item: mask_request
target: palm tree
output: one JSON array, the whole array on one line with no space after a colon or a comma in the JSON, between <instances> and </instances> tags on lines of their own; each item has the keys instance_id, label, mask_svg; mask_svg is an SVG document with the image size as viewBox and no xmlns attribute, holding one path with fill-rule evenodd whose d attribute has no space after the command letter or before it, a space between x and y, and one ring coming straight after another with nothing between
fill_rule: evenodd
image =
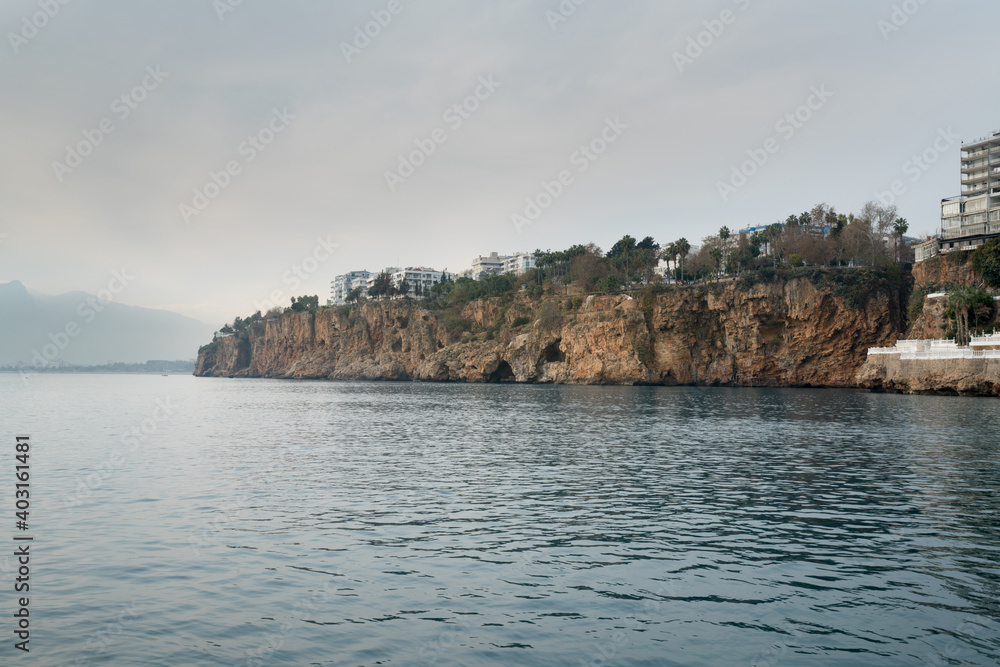
<instances>
[{"instance_id":1,"label":"palm tree","mask_svg":"<svg viewBox=\"0 0 1000 667\"><path fill-rule=\"evenodd\" d=\"M956 343L961 346L969 343L969 311L976 306L978 293L976 289L970 286L959 286L952 290L948 303L949 309L954 311L956 324Z\"/></svg>"},{"instance_id":2,"label":"palm tree","mask_svg":"<svg viewBox=\"0 0 1000 667\"><path fill-rule=\"evenodd\" d=\"M720 270L723 253L722 249L719 247L714 247L710 250L709 254L715 263L716 271L716 276L718 277Z\"/></svg>"},{"instance_id":3,"label":"palm tree","mask_svg":"<svg viewBox=\"0 0 1000 667\"><path fill-rule=\"evenodd\" d=\"M896 254L896 262L900 261L900 247L904 236L907 232L909 228L907 220L901 217L900 217L895 221L893 230L894 234Z\"/></svg>"},{"instance_id":4,"label":"palm tree","mask_svg":"<svg viewBox=\"0 0 1000 667\"><path fill-rule=\"evenodd\" d=\"M677 242L671 242L666 248L663 252L662 258L672 265L676 263L676 259L678 254ZM674 270L671 268L671 272Z\"/></svg>"},{"instance_id":5,"label":"palm tree","mask_svg":"<svg viewBox=\"0 0 1000 667\"><path fill-rule=\"evenodd\" d=\"M684 260L690 251L691 247L690 243L688 242L686 238L681 238L676 243L676 249L680 258L681 278L683 281L684 277Z\"/></svg>"},{"instance_id":6,"label":"palm tree","mask_svg":"<svg viewBox=\"0 0 1000 667\"><path fill-rule=\"evenodd\" d=\"M635 238L629 235L625 235L620 242L622 251L624 258L625 277L626 291L631 289L630 276L629 270L632 258L632 255L636 248L637 242Z\"/></svg>"},{"instance_id":7,"label":"palm tree","mask_svg":"<svg viewBox=\"0 0 1000 667\"><path fill-rule=\"evenodd\" d=\"M780 238L783 232L782 227L780 223L775 223L769 226L768 226L765 232L766 238L766 242L768 246L768 254L774 258L774 242ZM775 265L777 263L775 258Z\"/></svg>"},{"instance_id":8,"label":"palm tree","mask_svg":"<svg viewBox=\"0 0 1000 667\"><path fill-rule=\"evenodd\" d=\"M740 268L739 253L733 252L728 255L727 260L727 272L731 274L735 274L738 276L740 273Z\"/></svg>"},{"instance_id":9,"label":"palm tree","mask_svg":"<svg viewBox=\"0 0 1000 667\"><path fill-rule=\"evenodd\" d=\"M720 248L726 249L730 246L727 242L732 236L731 230L726 226L724 226L719 230Z\"/></svg>"}]
</instances>

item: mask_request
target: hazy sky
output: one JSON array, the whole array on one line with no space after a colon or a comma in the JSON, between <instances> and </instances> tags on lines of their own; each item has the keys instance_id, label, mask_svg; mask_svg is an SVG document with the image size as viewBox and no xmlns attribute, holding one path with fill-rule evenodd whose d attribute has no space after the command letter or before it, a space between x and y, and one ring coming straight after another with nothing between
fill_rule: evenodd
<instances>
[{"instance_id":1,"label":"hazy sky","mask_svg":"<svg viewBox=\"0 0 1000 667\"><path fill-rule=\"evenodd\" d=\"M478 254L563 247L591 240L606 248L622 234L697 241L720 228L769 223L824 201L850 212L898 179L906 189L896 202L916 233L936 228L940 199L959 194L959 143L1000 130L999 53L987 27L1000 24L996 0L836 0L590 1L375 0L371 1L159 0L6 0L0 7L0 116L0 282L17 279L44 293L100 289L123 267L133 277L120 302L174 310L215 324L252 310L272 293L327 295L334 274L389 265L427 265L461 271ZM565 171L552 205L520 230L511 220ZM750 151L768 160L724 201L719 189ZM435 149L410 176L386 180L418 143ZM905 164L925 152L933 164ZM296 286L295 265L308 280ZM327 243L340 244L327 260Z\"/></svg>"}]
</instances>

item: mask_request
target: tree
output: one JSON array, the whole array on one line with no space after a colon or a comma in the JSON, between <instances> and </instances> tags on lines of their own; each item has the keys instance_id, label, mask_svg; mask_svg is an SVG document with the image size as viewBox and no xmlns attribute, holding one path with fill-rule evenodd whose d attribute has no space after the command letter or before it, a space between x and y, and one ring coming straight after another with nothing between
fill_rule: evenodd
<instances>
[{"instance_id":1,"label":"tree","mask_svg":"<svg viewBox=\"0 0 1000 667\"><path fill-rule=\"evenodd\" d=\"M317 294L312 296L303 296L298 298L294 297L291 298L291 312L315 312L319 306L319 299Z\"/></svg>"},{"instance_id":2,"label":"tree","mask_svg":"<svg viewBox=\"0 0 1000 667\"><path fill-rule=\"evenodd\" d=\"M613 260L614 264L624 270L626 290L630 287L630 267L637 244L636 239L629 235L624 235L612 248L607 255L608 259ZM652 241L651 237L647 237L647 240Z\"/></svg>"},{"instance_id":3,"label":"tree","mask_svg":"<svg viewBox=\"0 0 1000 667\"><path fill-rule=\"evenodd\" d=\"M732 236L731 231L727 226L723 226L719 232L719 237L720 241L724 244Z\"/></svg>"},{"instance_id":4,"label":"tree","mask_svg":"<svg viewBox=\"0 0 1000 667\"><path fill-rule=\"evenodd\" d=\"M372 284L368 289L368 295L373 298L380 299L384 297L392 296L394 292L394 288L390 274L383 272L376 277Z\"/></svg>"},{"instance_id":5,"label":"tree","mask_svg":"<svg viewBox=\"0 0 1000 667\"><path fill-rule=\"evenodd\" d=\"M573 256L570 262L570 276L581 284L584 291L589 291L593 286L594 281L603 275L604 270L603 263L603 254L597 246L591 244L583 248L582 254Z\"/></svg>"},{"instance_id":6,"label":"tree","mask_svg":"<svg viewBox=\"0 0 1000 667\"><path fill-rule=\"evenodd\" d=\"M995 302L992 296L983 290L972 286L958 286L951 291L948 303L947 316L954 322L956 337L956 343L960 345L969 345L973 329L983 326L990 322L995 315Z\"/></svg>"},{"instance_id":7,"label":"tree","mask_svg":"<svg viewBox=\"0 0 1000 667\"><path fill-rule=\"evenodd\" d=\"M672 241L663 252L661 256L663 260L668 262L668 265L672 270L678 255L677 243Z\"/></svg>"},{"instance_id":8,"label":"tree","mask_svg":"<svg viewBox=\"0 0 1000 667\"><path fill-rule=\"evenodd\" d=\"M982 279L987 286L993 289L1000 289L1000 237L987 242L979 247L972 255L972 262L973 268L978 276Z\"/></svg>"},{"instance_id":9,"label":"tree","mask_svg":"<svg viewBox=\"0 0 1000 667\"><path fill-rule=\"evenodd\" d=\"M726 272L731 275L734 274L739 274L740 270L740 256L739 252L732 252L727 256L726 263Z\"/></svg>"},{"instance_id":10,"label":"tree","mask_svg":"<svg viewBox=\"0 0 1000 667\"><path fill-rule=\"evenodd\" d=\"M676 243L676 247L677 253L680 258L681 265L680 266L681 272L680 270L681 279L684 280L684 261L691 249L691 245L686 238L681 238Z\"/></svg>"},{"instance_id":11,"label":"tree","mask_svg":"<svg viewBox=\"0 0 1000 667\"><path fill-rule=\"evenodd\" d=\"M776 254L774 251L775 242L783 235L783 229L780 223L775 223L768 226L764 233L766 242L769 248L767 255L774 257L776 262Z\"/></svg>"},{"instance_id":12,"label":"tree","mask_svg":"<svg viewBox=\"0 0 1000 667\"><path fill-rule=\"evenodd\" d=\"M723 250L719 247L715 247L710 250L709 255L714 260L715 266L716 276L718 277L721 269L721 265L723 256Z\"/></svg>"},{"instance_id":13,"label":"tree","mask_svg":"<svg viewBox=\"0 0 1000 667\"><path fill-rule=\"evenodd\" d=\"M660 249L660 245L650 236L647 236L641 241L636 245L636 249L641 250L646 250L657 251Z\"/></svg>"},{"instance_id":14,"label":"tree","mask_svg":"<svg viewBox=\"0 0 1000 667\"><path fill-rule=\"evenodd\" d=\"M362 300L362 291L363 291L361 287L358 287L351 290L345 298L346 303L355 303Z\"/></svg>"},{"instance_id":15,"label":"tree","mask_svg":"<svg viewBox=\"0 0 1000 667\"><path fill-rule=\"evenodd\" d=\"M899 216L895 221L893 229L895 242L895 258L897 262L900 261L900 249L903 239L909 228L907 220Z\"/></svg>"}]
</instances>

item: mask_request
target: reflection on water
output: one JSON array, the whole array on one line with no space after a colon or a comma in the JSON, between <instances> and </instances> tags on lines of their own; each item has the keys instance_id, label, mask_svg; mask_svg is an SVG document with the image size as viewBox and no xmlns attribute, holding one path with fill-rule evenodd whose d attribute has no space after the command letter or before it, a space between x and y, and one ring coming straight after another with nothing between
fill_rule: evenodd
<instances>
[{"instance_id":1,"label":"reflection on water","mask_svg":"<svg viewBox=\"0 0 1000 667\"><path fill-rule=\"evenodd\" d=\"M995 664L1000 660L998 404L989 400L891 396L829 391L303 383L178 377L0 376L5 439L15 431L33 434L39 561L31 664L212 665L487 665L810 665ZM175 406L165 418L151 423L158 398Z\"/></svg>"}]
</instances>

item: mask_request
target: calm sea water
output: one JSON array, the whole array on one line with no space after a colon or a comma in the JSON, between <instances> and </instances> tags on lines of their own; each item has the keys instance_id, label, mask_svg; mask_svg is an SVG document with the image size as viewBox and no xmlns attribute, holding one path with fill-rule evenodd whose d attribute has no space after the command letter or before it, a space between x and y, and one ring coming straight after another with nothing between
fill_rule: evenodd
<instances>
[{"instance_id":1,"label":"calm sea water","mask_svg":"<svg viewBox=\"0 0 1000 667\"><path fill-rule=\"evenodd\" d=\"M13 434L33 435L31 655L15 664L48 665L919 665L996 665L1000 658L1000 403L992 400L889 396L827 391L307 383L161 376L0 375L3 505L9 520L0 535L8 544L13 531ZM1 664L14 664L10 559L0 558Z\"/></svg>"}]
</instances>

